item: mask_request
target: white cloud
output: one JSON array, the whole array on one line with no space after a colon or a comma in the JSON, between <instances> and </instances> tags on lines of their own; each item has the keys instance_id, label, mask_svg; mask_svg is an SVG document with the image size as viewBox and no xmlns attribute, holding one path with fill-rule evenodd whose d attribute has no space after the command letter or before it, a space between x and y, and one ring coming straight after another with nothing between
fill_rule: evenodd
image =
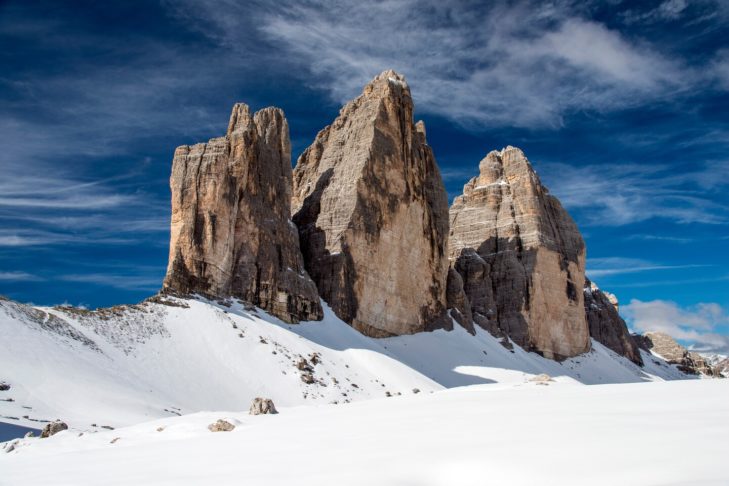
<instances>
[{"instance_id":1,"label":"white cloud","mask_svg":"<svg viewBox=\"0 0 729 486\"><path fill-rule=\"evenodd\" d=\"M640 222L655 218L669 219L677 223L695 223L716 224L729 222L729 208L719 199L713 201L711 192L729 186L729 179L725 175L729 169L729 162L710 162L692 171L686 170L679 172L667 166L656 165L616 163L607 168L602 165L588 165L577 167L560 163L539 164L540 175L550 189L568 210L585 210L581 222L602 226L617 226Z\"/></svg>"},{"instance_id":2,"label":"white cloud","mask_svg":"<svg viewBox=\"0 0 729 486\"><path fill-rule=\"evenodd\" d=\"M602 258L590 258L587 262L587 274L591 279L606 276L622 274L643 272L661 270L667 270L693 268L701 267L706 265L687 264L683 265L669 265L659 264L641 259L618 257L604 257Z\"/></svg>"},{"instance_id":3,"label":"white cloud","mask_svg":"<svg viewBox=\"0 0 729 486\"><path fill-rule=\"evenodd\" d=\"M692 342L694 348L702 351L726 353L729 349L729 336L718 333L721 327L729 325L729 314L717 303L701 303L687 308L683 308L674 302L661 300L645 301L634 299L627 305L621 306L621 311L625 316L631 327L642 333L650 331L664 332L677 339Z\"/></svg>"},{"instance_id":4,"label":"white cloud","mask_svg":"<svg viewBox=\"0 0 729 486\"><path fill-rule=\"evenodd\" d=\"M470 2L442 2L434 0L411 0L372 2L318 0L287 6L269 6L260 9L242 4L187 0L172 3L178 11L194 12L194 19L187 17L191 25L206 25L205 31L221 44L242 54L247 54L250 32L234 21L253 18L276 50L275 63L297 67L303 79L329 92L334 101L343 102L359 94L363 85L383 69L394 68L408 77L419 110L447 117L465 126L519 126L526 127L559 126L564 114L576 110L611 110L665 97L691 84L697 75L679 60L651 46L627 38L619 32L581 16L582 5L571 2L492 2L485 8L477 8Z\"/></svg>"}]
</instances>

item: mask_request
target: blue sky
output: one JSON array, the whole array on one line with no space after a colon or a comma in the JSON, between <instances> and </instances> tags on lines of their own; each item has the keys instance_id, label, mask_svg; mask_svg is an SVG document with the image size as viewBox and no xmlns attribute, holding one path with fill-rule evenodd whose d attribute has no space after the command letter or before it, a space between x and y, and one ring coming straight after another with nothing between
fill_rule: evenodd
<instances>
[{"instance_id":1,"label":"blue sky","mask_svg":"<svg viewBox=\"0 0 729 486\"><path fill-rule=\"evenodd\" d=\"M451 199L476 172L479 160L491 150L512 144L523 149L552 193L559 197L579 224L588 244L588 274L602 287L618 295L623 313L635 330L662 329L701 348L729 351L729 62L729 3L720 0L497 2L388 1L366 4L354 1L256 2L173 0L157 2L63 2L7 1L0 3L0 165L0 293L25 302L98 306L139 301L159 288L167 260L169 209L168 180L174 148L223 134L232 104L241 100L256 108L273 105L283 108L289 120L295 158L336 115L342 103L357 95L368 80L388 67L405 74L413 92L417 117L424 120Z\"/></svg>"}]
</instances>

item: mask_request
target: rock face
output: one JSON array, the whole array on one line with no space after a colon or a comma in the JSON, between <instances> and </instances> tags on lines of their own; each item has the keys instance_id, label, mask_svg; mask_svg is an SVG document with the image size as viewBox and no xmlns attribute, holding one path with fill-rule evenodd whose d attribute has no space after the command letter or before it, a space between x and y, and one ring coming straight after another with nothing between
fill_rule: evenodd
<instances>
[{"instance_id":1,"label":"rock face","mask_svg":"<svg viewBox=\"0 0 729 486\"><path fill-rule=\"evenodd\" d=\"M629 332L624 320L618 315L618 301L614 295L601 290L586 277L584 289L584 300L585 310L589 327L590 336L613 351L629 359L642 367L643 362L637 345Z\"/></svg>"},{"instance_id":2,"label":"rock face","mask_svg":"<svg viewBox=\"0 0 729 486\"><path fill-rule=\"evenodd\" d=\"M56 420L58 421L51 422L45 425L40 434L40 438L47 438L52 436L64 430L69 429L66 423Z\"/></svg>"},{"instance_id":3,"label":"rock face","mask_svg":"<svg viewBox=\"0 0 729 486\"><path fill-rule=\"evenodd\" d=\"M272 414L276 414L278 413L276 409L272 400L264 398L258 397L253 400L253 401L249 410L249 415Z\"/></svg>"},{"instance_id":4,"label":"rock face","mask_svg":"<svg viewBox=\"0 0 729 486\"><path fill-rule=\"evenodd\" d=\"M314 142L299 158L294 173L293 208L307 270L316 283L321 296L341 319L368 336L381 337L413 333L444 325L448 261L446 253L448 226L447 196L431 148L427 145L424 124L413 124L413 105L409 88L403 77L392 71L385 71L367 85L360 96L343 107L335 121L319 133Z\"/></svg>"},{"instance_id":5,"label":"rock face","mask_svg":"<svg viewBox=\"0 0 729 486\"><path fill-rule=\"evenodd\" d=\"M447 283L446 305L450 312L450 316L470 333L474 335L475 331L473 324L473 319L470 302L465 292L463 279L460 273L453 268L449 268Z\"/></svg>"},{"instance_id":6,"label":"rock face","mask_svg":"<svg viewBox=\"0 0 729 486\"><path fill-rule=\"evenodd\" d=\"M558 201L544 187L521 150L513 147L507 148L489 153L479 164L479 175L464 185L464 194L456 198L450 209L450 227L449 254L453 267L462 277L464 290L470 304L474 322L495 335L505 334L525 349L537 352L548 358L562 359L583 353L591 349L583 295L585 251L584 242L574 222Z\"/></svg>"},{"instance_id":7,"label":"rock face","mask_svg":"<svg viewBox=\"0 0 729 486\"><path fill-rule=\"evenodd\" d=\"M658 355L669 363L677 365L677 368L687 374L698 374L708 376L715 376L715 371L702 356L697 353L688 351L687 349L679 344L670 335L660 332L648 332L643 335L633 337L641 348Z\"/></svg>"},{"instance_id":8,"label":"rock face","mask_svg":"<svg viewBox=\"0 0 729 486\"><path fill-rule=\"evenodd\" d=\"M164 290L185 294L197 293L214 297L236 297L258 306L288 322L321 319L323 315L315 285L305 271L296 228L290 220L290 189L292 178L288 125L282 111L276 108L266 108L251 115L246 104L236 104L233 109L226 136L195 145L178 147L175 152L171 179L172 211L170 254L167 274L164 283Z\"/></svg>"},{"instance_id":9,"label":"rock face","mask_svg":"<svg viewBox=\"0 0 729 486\"><path fill-rule=\"evenodd\" d=\"M714 375L720 377L729 378L729 358L725 358L713 364Z\"/></svg>"}]
</instances>

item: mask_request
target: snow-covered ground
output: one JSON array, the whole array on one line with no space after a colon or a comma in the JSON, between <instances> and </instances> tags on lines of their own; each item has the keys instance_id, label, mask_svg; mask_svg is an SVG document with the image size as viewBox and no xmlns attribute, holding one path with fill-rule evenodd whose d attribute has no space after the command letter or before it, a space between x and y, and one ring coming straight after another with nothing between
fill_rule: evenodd
<instances>
[{"instance_id":1,"label":"snow-covered ground","mask_svg":"<svg viewBox=\"0 0 729 486\"><path fill-rule=\"evenodd\" d=\"M105 427L121 427L155 419L208 410L245 410L256 395L272 398L278 407L339 403L391 396L413 395L415 388L423 393L467 385L485 385L490 391L525 384L534 374L547 373L560 383L623 383L688 377L656 358L645 353L646 367L640 368L595 342L590 353L559 363L525 352L516 345L512 353L484 330L473 337L457 326L453 332L440 331L378 340L365 337L335 317L327 307L324 321L288 325L260 311L248 310L238 303L226 306L201 300L167 299L175 305L148 303L94 312L71 309L38 308L0 299L0 382L8 382L10 390L0 392L0 422L39 428L48 420L62 419L76 431L101 430Z\"/></svg>"},{"instance_id":2,"label":"snow-covered ground","mask_svg":"<svg viewBox=\"0 0 729 486\"><path fill-rule=\"evenodd\" d=\"M582 386L562 381L543 385L531 382L499 390L490 385L475 385L436 392L334 405L282 408L279 415L251 416L241 412L203 412L182 417L166 418L116 430L82 434L67 430L47 439L24 439L15 451L0 455L0 485L226 485L230 484L301 485L578 485L729 485L729 462L725 459L729 431L729 382L722 380L689 380L667 382ZM206 426L222 417L237 425L233 431L213 433Z\"/></svg>"}]
</instances>

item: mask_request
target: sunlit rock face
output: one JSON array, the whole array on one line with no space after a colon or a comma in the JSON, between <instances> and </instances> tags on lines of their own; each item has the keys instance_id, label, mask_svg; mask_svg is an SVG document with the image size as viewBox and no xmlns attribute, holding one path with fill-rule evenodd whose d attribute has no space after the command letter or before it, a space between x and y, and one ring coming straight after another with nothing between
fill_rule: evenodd
<instances>
[{"instance_id":1,"label":"sunlit rock face","mask_svg":"<svg viewBox=\"0 0 729 486\"><path fill-rule=\"evenodd\" d=\"M497 335L506 335L522 347L553 359L562 359L584 353L590 349L590 339L584 306L583 288L585 276L585 244L572 218L542 184L522 151L512 146L489 154L479 163L479 174L464 186L463 194L455 199L450 209L449 255L454 269L461 275L464 290L470 304L474 323Z\"/></svg>"},{"instance_id":2,"label":"sunlit rock face","mask_svg":"<svg viewBox=\"0 0 729 486\"><path fill-rule=\"evenodd\" d=\"M172 207L170 257L164 285L165 290L186 294L196 293L217 298L236 297L261 308L288 322L322 319L322 311L315 285L306 272L299 247L298 232L290 217L290 198L292 174L288 125L282 110L275 108L265 108L252 115L246 104L235 104L226 135L200 144L178 147L175 152L171 177Z\"/></svg>"},{"instance_id":3,"label":"sunlit rock face","mask_svg":"<svg viewBox=\"0 0 729 486\"><path fill-rule=\"evenodd\" d=\"M410 90L403 76L387 70L366 85L361 95L344 106L332 124L321 131L313 143L299 158L294 173L293 208L307 270L316 283L320 294L340 318L368 336L380 337L413 333L448 325L445 318L446 284L448 269L447 247L448 227L448 209L447 196L431 148L427 145L424 124L413 124L413 105Z\"/></svg>"}]
</instances>

